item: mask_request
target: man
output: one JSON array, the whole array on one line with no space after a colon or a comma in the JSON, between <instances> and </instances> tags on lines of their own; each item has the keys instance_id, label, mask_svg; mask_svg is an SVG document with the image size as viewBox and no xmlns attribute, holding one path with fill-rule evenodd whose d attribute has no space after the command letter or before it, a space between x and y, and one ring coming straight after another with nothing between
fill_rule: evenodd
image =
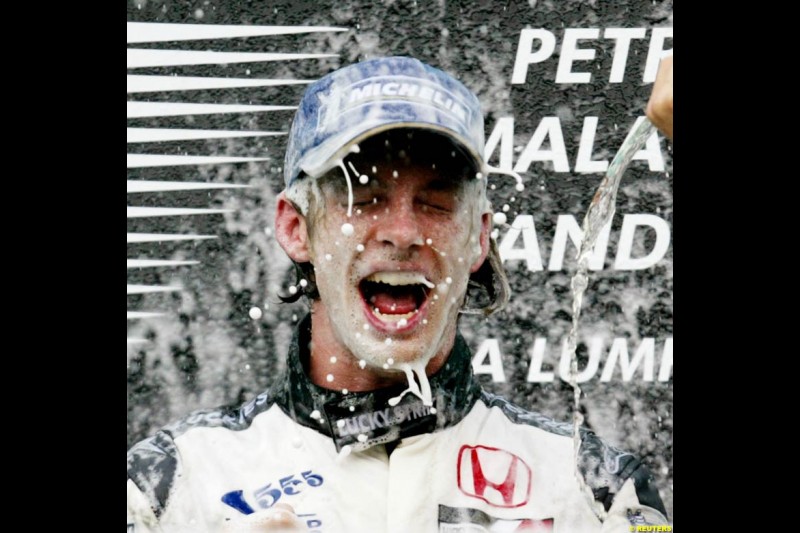
<instances>
[{"instance_id":1,"label":"man","mask_svg":"<svg viewBox=\"0 0 800 533\"><path fill-rule=\"evenodd\" d=\"M572 427L524 410L480 388L471 371L471 353L457 329L458 314L467 310L491 314L508 299L508 286L491 233L492 214L486 193L483 120L477 97L450 75L408 57L367 60L335 71L308 88L292 124L285 162L285 189L277 199L275 237L297 266L299 279L292 292L308 296L312 312L300 323L288 352L288 371L271 389L240 408L197 412L131 448L128 455L128 525L134 531L265 531L283 530L340 532L511 531L629 531L633 524L666 524L665 511L647 468L631 455L611 447L588 431L582 432L579 453L575 452Z\"/></svg>"}]
</instances>

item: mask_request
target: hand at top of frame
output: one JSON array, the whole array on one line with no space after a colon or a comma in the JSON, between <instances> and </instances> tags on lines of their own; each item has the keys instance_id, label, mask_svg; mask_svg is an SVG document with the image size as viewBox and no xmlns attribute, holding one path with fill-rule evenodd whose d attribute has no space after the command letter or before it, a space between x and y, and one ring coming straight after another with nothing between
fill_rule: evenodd
<instances>
[{"instance_id":1,"label":"hand at top of frame","mask_svg":"<svg viewBox=\"0 0 800 533\"><path fill-rule=\"evenodd\" d=\"M671 140L673 139L673 57L669 56L662 59L660 63L657 75L646 110L646 114L649 120L663 133Z\"/></svg>"}]
</instances>

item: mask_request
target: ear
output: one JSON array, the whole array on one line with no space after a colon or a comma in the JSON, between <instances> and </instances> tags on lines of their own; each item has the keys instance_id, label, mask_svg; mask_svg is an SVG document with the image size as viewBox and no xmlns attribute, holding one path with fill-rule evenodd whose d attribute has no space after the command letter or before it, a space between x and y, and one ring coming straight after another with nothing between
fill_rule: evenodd
<instances>
[{"instance_id":1,"label":"ear","mask_svg":"<svg viewBox=\"0 0 800 533\"><path fill-rule=\"evenodd\" d=\"M485 260L488 254L490 245L490 236L492 224L492 213L487 212L482 214L481 219L480 242L480 246L481 252L478 258L472 263L470 270L471 273L475 273L481 266Z\"/></svg>"},{"instance_id":2,"label":"ear","mask_svg":"<svg viewBox=\"0 0 800 533\"><path fill-rule=\"evenodd\" d=\"M310 262L309 242L306 221L302 214L298 212L294 205L286 198L285 191L282 191L277 198L275 221L276 238L279 244L291 259L298 263Z\"/></svg>"}]
</instances>

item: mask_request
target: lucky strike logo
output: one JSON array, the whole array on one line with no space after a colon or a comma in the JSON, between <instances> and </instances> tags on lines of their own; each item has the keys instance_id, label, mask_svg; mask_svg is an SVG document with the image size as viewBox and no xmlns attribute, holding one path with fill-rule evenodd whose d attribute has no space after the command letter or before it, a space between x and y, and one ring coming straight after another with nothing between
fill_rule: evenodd
<instances>
[{"instance_id":1,"label":"lucky strike logo","mask_svg":"<svg viewBox=\"0 0 800 533\"><path fill-rule=\"evenodd\" d=\"M507 508L521 507L527 503L530 495L532 478L530 467L517 455L501 449L479 445L475 446L463 445L459 451L457 463L457 477L459 489L468 496L480 499L493 506Z\"/></svg>"}]
</instances>

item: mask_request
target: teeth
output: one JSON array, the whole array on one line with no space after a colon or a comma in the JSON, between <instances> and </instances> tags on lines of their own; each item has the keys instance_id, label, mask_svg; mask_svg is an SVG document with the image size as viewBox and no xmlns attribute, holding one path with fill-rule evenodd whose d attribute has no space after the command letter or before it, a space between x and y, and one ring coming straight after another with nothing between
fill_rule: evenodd
<instances>
[{"instance_id":1,"label":"teeth","mask_svg":"<svg viewBox=\"0 0 800 533\"><path fill-rule=\"evenodd\" d=\"M380 319L385 322L391 322L398 323L403 321L403 324L398 326L406 325L408 320L417 313L417 310L408 313L402 314L382 314L377 308L373 308L372 311L374 315Z\"/></svg>"},{"instance_id":2,"label":"teeth","mask_svg":"<svg viewBox=\"0 0 800 533\"><path fill-rule=\"evenodd\" d=\"M384 283L389 285L396 286L422 284L429 288L433 288L436 286L424 276L418 273L406 272L377 272L366 278L368 281Z\"/></svg>"}]
</instances>

